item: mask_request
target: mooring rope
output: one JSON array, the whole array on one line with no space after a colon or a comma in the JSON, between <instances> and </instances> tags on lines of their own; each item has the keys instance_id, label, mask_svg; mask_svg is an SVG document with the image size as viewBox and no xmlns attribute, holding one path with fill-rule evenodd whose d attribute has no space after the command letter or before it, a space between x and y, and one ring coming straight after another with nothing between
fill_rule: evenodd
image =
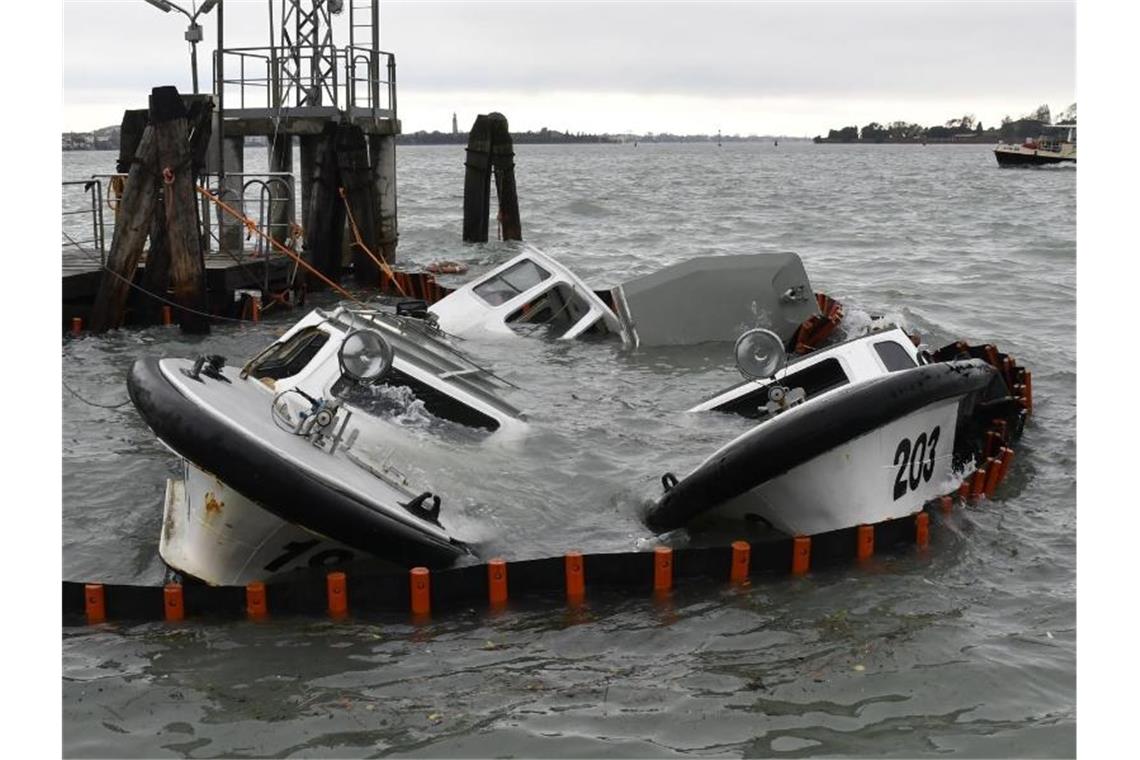
<instances>
[{"instance_id":1,"label":"mooring rope","mask_svg":"<svg viewBox=\"0 0 1140 760\"><path fill-rule=\"evenodd\" d=\"M312 273L328 286L346 298L363 306L366 304L326 276L295 253L271 237L264 234L253 220L226 204L219 198L201 186L196 186L197 191L239 221L252 232L268 242L308 271Z\"/></svg>"},{"instance_id":2,"label":"mooring rope","mask_svg":"<svg viewBox=\"0 0 1140 760\"><path fill-rule=\"evenodd\" d=\"M61 383L65 389L82 402L91 406L106 409L117 409L131 402L129 398L121 403L108 405L93 402L85 398L72 388L61 378Z\"/></svg>"},{"instance_id":3,"label":"mooring rope","mask_svg":"<svg viewBox=\"0 0 1140 760\"><path fill-rule=\"evenodd\" d=\"M130 279L116 272L104 264L99 263L99 268L113 275L134 289L160 302L188 313L207 318L239 323L246 323L251 320L240 319L199 311L170 300L136 284ZM94 252L89 252L73 239L66 231L62 231L63 236L67 238L69 243L94 262L96 258Z\"/></svg>"},{"instance_id":4,"label":"mooring rope","mask_svg":"<svg viewBox=\"0 0 1140 760\"><path fill-rule=\"evenodd\" d=\"M352 245L360 247L378 267L388 276L402 296L407 297L406 293L390 267L382 257L377 257L365 244L358 228L344 187L339 187L339 194L344 203L354 238Z\"/></svg>"}]
</instances>

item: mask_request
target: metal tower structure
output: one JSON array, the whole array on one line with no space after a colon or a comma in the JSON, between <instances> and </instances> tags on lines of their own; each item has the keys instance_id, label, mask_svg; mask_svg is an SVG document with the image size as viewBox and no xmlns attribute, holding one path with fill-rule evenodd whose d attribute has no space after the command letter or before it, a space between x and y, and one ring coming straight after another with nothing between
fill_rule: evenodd
<instances>
[{"instance_id":1,"label":"metal tower structure","mask_svg":"<svg viewBox=\"0 0 1140 760\"><path fill-rule=\"evenodd\" d=\"M223 89L227 118L274 118L277 130L281 119L345 117L351 120L395 120L395 57L379 49L379 0L337 0L269 0L269 47L222 48L221 58L215 62L215 75ZM334 18L348 10L348 42L335 40ZM370 131L380 133L390 131L382 125L361 125Z\"/></svg>"},{"instance_id":2,"label":"metal tower structure","mask_svg":"<svg viewBox=\"0 0 1140 760\"><path fill-rule=\"evenodd\" d=\"M245 137L268 136L275 212L291 206L306 233L305 246L334 261L330 240L310 240L309 231L338 226L329 209L342 203L341 198L322 199L321 192L355 183L347 192L372 249L389 261L393 261L397 239L396 210L395 137L401 132L396 110L395 60L392 54L379 49L379 0L268 0L268 47L226 47L221 12L224 1L219 6L219 42L215 60L215 93L217 108L221 183L237 204L251 175L244 174ZM240 246L241 226L226 221L226 247ZM301 161L299 189L292 180L294 139L299 144ZM333 21L347 10L347 45L343 39L344 21ZM285 181L293 187L286 202L280 201Z\"/></svg>"},{"instance_id":3,"label":"metal tower structure","mask_svg":"<svg viewBox=\"0 0 1140 760\"><path fill-rule=\"evenodd\" d=\"M333 43L331 14L341 12L343 0L281 0L281 11L279 72L280 102L289 102L294 99L299 107L322 105L327 94L330 103L336 104L335 82L336 56Z\"/></svg>"}]
</instances>

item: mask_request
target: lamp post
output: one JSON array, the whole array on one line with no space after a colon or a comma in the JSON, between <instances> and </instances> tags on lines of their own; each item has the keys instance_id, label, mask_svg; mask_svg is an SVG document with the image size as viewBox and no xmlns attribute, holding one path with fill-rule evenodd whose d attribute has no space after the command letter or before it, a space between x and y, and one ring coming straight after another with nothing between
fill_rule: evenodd
<instances>
[{"instance_id":1,"label":"lamp post","mask_svg":"<svg viewBox=\"0 0 1140 760\"><path fill-rule=\"evenodd\" d=\"M184 35L185 39L191 43L191 60L193 93L198 95L198 72L196 52L196 44L203 39L202 29L196 22L197 17L208 13L216 6L219 0L204 0L201 6L191 13L169 0L144 0L148 3L165 13L175 10L183 14L189 19L190 23ZM192 8L198 4L194 2Z\"/></svg>"}]
</instances>

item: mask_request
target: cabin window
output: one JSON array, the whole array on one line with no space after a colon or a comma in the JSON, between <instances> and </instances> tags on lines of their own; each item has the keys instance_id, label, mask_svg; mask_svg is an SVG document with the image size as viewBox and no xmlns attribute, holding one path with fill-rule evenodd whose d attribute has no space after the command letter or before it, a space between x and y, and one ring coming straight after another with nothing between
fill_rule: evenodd
<instances>
[{"instance_id":1,"label":"cabin window","mask_svg":"<svg viewBox=\"0 0 1140 760\"><path fill-rule=\"evenodd\" d=\"M590 304L567 283L558 283L509 315L505 320L508 326L517 331L526 331L532 329L545 329L549 338L560 338L590 312Z\"/></svg>"},{"instance_id":2,"label":"cabin window","mask_svg":"<svg viewBox=\"0 0 1140 760\"><path fill-rule=\"evenodd\" d=\"M888 371L893 372L913 368L917 366L914 360L904 347L894 341L882 341L874 344L874 348Z\"/></svg>"},{"instance_id":3,"label":"cabin window","mask_svg":"<svg viewBox=\"0 0 1140 760\"><path fill-rule=\"evenodd\" d=\"M362 385L342 376L331 388L331 394L374 415L402 413L405 409L399 398L382 392L385 387L405 387L410 391L413 399L422 402L426 411L434 417L471 428L494 432L500 426L498 421L439 390L393 367L384 376L380 382Z\"/></svg>"},{"instance_id":4,"label":"cabin window","mask_svg":"<svg viewBox=\"0 0 1140 760\"><path fill-rule=\"evenodd\" d=\"M301 330L286 341L273 345L253 362L249 372L253 378L268 378L276 380L293 376L301 372L328 341L329 335L315 326Z\"/></svg>"},{"instance_id":5,"label":"cabin window","mask_svg":"<svg viewBox=\"0 0 1140 760\"><path fill-rule=\"evenodd\" d=\"M788 374L776 382L789 388L803 388L807 399L849 383L848 377L837 359L829 358ZM758 419L767 415L760 412L768 402L768 390L770 382L755 386L755 390L714 408L718 411L732 413L753 419Z\"/></svg>"},{"instance_id":6,"label":"cabin window","mask_svg":"<svg viewBox=\"0 0 1140 760\"><path fill-rule=\"evenodd\" d=\"M492 306L497 306L508 301L520 293L524 292L550 277L550 273L531 260L524 259L495 276L473 288L474 292L483 300Z\"/></svg>"}]
</instances>

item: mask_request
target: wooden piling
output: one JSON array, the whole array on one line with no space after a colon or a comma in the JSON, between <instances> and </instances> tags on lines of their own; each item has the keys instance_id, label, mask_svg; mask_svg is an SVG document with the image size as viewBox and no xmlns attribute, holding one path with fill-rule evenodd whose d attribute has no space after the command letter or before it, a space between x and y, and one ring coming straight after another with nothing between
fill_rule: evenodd
<instances>
[{"instance_id":1,"label":"wooden piling","mask_svg":"<svg viewBox=\"0 0 1140 760\"><path fill-rule=\"evenodd\" d=\"M127 297L151 226L151 219L156 207L158 191L157 146L154 126L147 126L142 135L127 177L117 216L118 220L113 235L110 251L91 312L89 330L97 333L122 326Z\"/></svg>"},{"instance_id":2,"label":"wooden piling","mask_svg":"<svg viewBox=\"0 0 1140 760\"><path fill-rule=\"evenodd\" d=\"M379 287L381 270L369 254L379 256L378 226L375 211L377 207L365 135L359 126L351 124L340 124L336 133L336 154L341 186L345 192L345 198L337 199L342 205L347 202L352 218L350 223L355 222L356 232L360 237L359 242L367 248L368 253L359 246L354 234L350 233L351 255L354 277L358 285Z\"/></svg>"},{"instance_id":3,"label":"wooden piling","mask_svg":"<svg viewBox=\"0 0 1140 760\"><path fill-rule=\"evenodd\" d=\"M478 115L469 134L465 165L463 240L467 242L484 242L488 240L491 170L494 169L496 190L499 203L498 219L502 226L503 240L521 240L521 227L514 177L513 147L506 117L499 113Z\"/></svg>"},{"instance_id":4,"label":"wooden piling","mask_svg":"<svg viewBox=\"0 0 1140 760\"><path fill-rule=\"evenodd\" d=\"M129 173L146 127L150 121L147 109L130 109L124 111L120 127L120 149L118 158L116 162L116 172L122 174Z\"/></svg>"},{"instance_id":5,"label":"wooden piling","mask_svg":"<svg viewBox=\"0 0 1140 760\"><path fill-rule=\"evenodd\" d=\"M244 148L245 138L241 135L227 135L223 133L221 143L226 174L221 181L220 198L226 205L238 212L244 214L243 186L244 182ZM241 255L244 251L244 241L246 234L246 228L240 220L220 207L215 207L218 215L219 250L235 255Z\"/></svg>"},{"instance_id":6,"label":"wooden piling","mask_svg":"<svg viewBox=\"0 0 1140 760\"><path fill-rule=\"evenodd\" d=\"M169 308L158 298L167 298L170 281L170 255L165 213L155 213L152 217L146 252L145 267L141 281L141 286L145 293L141 293L139 298L142 321L146 324L155 324L163 320L163 310ZM165 204L164 193L160 190L157 206L163 209Z\"/></svg>"},{"instance_id":7,"label":"wooden piling","mask_svg":"<svg viewBox=\"0 0 1140 760\"><path fill-rule=\"evenodd\" d=\"M521 225L514 171L514 152L506 117L499 113L491 113L490 117L492 121L491 163L493 168L499 209L497 218L500 226L501 240L522 240Z\"/></svg>"},{"instance_id":8,"label":"wooden piling","mask_svg":"<svg viewBox=\"0 0 1140 760\"><path fill-rule=\"evenodd\" d=\"M184 103L176 88L166 86L153 88L150 101L150 119L155 135L158 165L163 177L163 202L170 257L170 270L173 298L182 308L177 316L183 333L204 334L209 332L209 324L203 261L197 222L195 180L189 140L188 113Z\"/></svg>"},{"instance_id":9,"label":"wooden piling","mask_svg":"<svg viewBox=\"0 0 1140 760\"><path fill-rule=\"evenodd\" d=\"M469 133L468 145L466 150L463 216L463 242L487 242L491 175L490 171L491 129L487 116L480 114L476 119Z\"/></svg>"},{"instance_id":10,"label":"wooden piling","mask_svg":"<svg viewBox=\"0 0 1140 760\"><path fill-rule=\"evenodd\" d=\"M292 178L279 177L268 180L269 196L269 236L279 243L285 244L289 236L289 223L295 217L296 201L296 191ZM269 172L293 174L293 143L292 136L288 134L278 134L268 148L269 154ZM282 186L280 180L285 180L288 188Z\"/></svg>"},{"instance_id":11,"label":"wooden piling","mask_svg":"<svg viewBox=\"0 0 1140 760\"><path fill-rule=\"evenodd\" d=\"M396 250L398 237L396 166L396 136L392 134L369 135L369 149L372 171L373 194L376 200L378 253L390 266L396 263Z\"/></svg>"},{"instance_id":12,"label":"wooden piling","mask_svg":"<svg viewBox=\"0 0 1140 760\"><path fill-rule=\"evenodd\" d=\"M342 270L340 253L343 245L346 215L344 205L339 195L340 181L336 151L336 123L328 123L319 137L310 146L314 160L310 194L305 210L304 239L302 254L305 260L333 282L339 282ZM326 287L317 277L305 277L308 290L320 290Z\"/></svg>"}]
</instances>

